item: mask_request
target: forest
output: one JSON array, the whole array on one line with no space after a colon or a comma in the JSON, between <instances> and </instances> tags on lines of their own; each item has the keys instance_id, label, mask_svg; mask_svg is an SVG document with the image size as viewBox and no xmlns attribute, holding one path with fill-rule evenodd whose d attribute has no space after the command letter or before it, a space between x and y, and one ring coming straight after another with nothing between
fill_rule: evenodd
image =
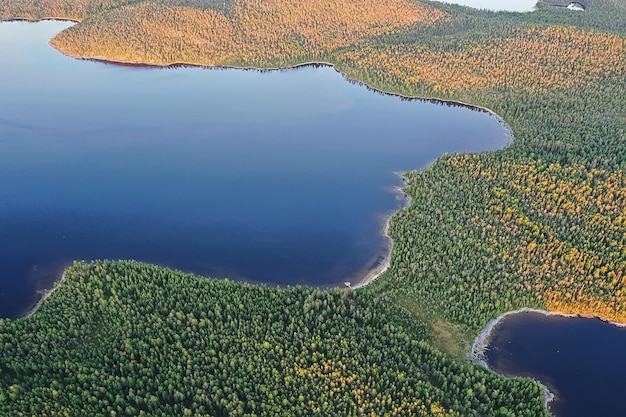
<instances>
[{"instance_id":1,"label":"forest","mask_svg":"<svg viewBox=\"0 0 626 417\"><path fill-rule=\"evenodd\" d=\"M66 270L63 281L37 312L27 319L0 322L0 415L81 416L149 415L160 416L300 416L413 415L436 416L548 416L542 402L542 390L530 380L506 380L476 366L451 359L427 343L429 329L406 314L391 299L366 289L357 293L344 290L323 290L301 287L283 289L201 278L162 268L130 261L77 263Z\"/></svg>"},{"instance_id":2,"label":"forest","mask_svg":"<svg viewBox=\"0 0 626 417\"><path fill-rule=\"evenodd\" d=\"M406 173L405 191L413 203L392 217L390 231L394 244L390 269L367 287L354 291L299 288L280 289L192 277L168 270L132 262L100 262L73 265L56 291L31 318L0 323L0 415L81 415L85 409L94 415L422 415L543 416L542 393L532 382L501 379L470 363L462 352L487 321L507 311L526 306L626 322L626 4L623 0L589 0L583 13L541 2L533 13L486 12L436 2L349 0L206 0L113 1L7 0L0 3L0 19L63 17L81 22L56 36L50 43L62 52L80 58L165 65L180 63L222 66L279 68L317 61L329 62L348 77L379 90L414 97L445 99L492 109L510 128L515 139L503 150L489 153L443 155L426 170Z\"/></svg>"}]
</instances>

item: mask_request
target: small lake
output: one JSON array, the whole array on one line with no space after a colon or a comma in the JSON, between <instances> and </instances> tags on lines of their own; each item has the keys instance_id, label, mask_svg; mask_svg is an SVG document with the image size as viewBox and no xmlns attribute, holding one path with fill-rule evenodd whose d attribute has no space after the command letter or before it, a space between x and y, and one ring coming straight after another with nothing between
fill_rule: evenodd
<instances>
[{"instance_id":1,"label":"small lake","mask_svg":"<svg viewBox=\"0 0 626 417\"><path fill-rule=\"evenodd\" d=\"M626 382L626 328L618 327L597 319L563 317L524 312L508 316L493 329L491 341L486 356L489 367L500 374L515 376L525 376L537 378L552 391L556 398L550 404L551 411L558 417L588 417L592 416L613 417L626 417L626 404L624 397Z\"/></svg>"},{"instance_id":2,"label":"small lake","mask_svg":"<svg viewBox=\"0 0 626 417\"><path fill-rule=\"evenodd\" d=\"M329 66L270 72L189 68L162 69L108 64L70 59L48 46L49 39L72 23L48 21L36 23L0 22L0 81L0 317L18 317L37 300L39 290L50 287L71 260L134 259L210 276L282 285L304 284L318 286L342 285L345 280L357 280L386 256L387 243L380 233L387 216L405 203L396 188L403 185L398 172L424 167L445 152L472 152L501 148L511 139L507 129L485 112L380 94L348 81Z\"/></svg>"},{"instance_id":3,"label":"small lake","mask_svg":"<svg viewBox=\"0 0 626 417\"><path fill-rule=\"evenodd\" d=\"M537 3L537 0L440 0L445 3L456 4L477 9L485 9L493 11L527 12L533 11Z\"/></svg>"}]
</instances>

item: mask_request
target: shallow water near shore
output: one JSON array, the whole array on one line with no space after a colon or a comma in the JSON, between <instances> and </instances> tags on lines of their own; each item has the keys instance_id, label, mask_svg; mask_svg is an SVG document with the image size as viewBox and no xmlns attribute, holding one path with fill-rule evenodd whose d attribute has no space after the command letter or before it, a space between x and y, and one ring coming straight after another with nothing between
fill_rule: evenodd
<instances>
[{"instance_id":1,"label":"shallow water near shore","mask_svg":"<svg viewBox=\"0 0 626 417\"><path fill-rule=\"evenodd\" d=\"M47 45L50 37L72 24L68 22L0 22L1 90L0 103L0 317L17 317L30 308L73 259L135 259L209 276L283 285L302 284L320 286L342 285L380 264L388 244L381 233L386 217L404 204L397 187L403 185L398 172L424 167L445 152L471 152L501 148L511 139L508 130L489 113L381 94L347 81L331 67L311 67L269 72L191 68L152 68L114 65L68 58Z\"/></svg>"},{"instance_id":2,"label":"shallow water near shore","mask_svg":"<svg viewBox=\"0 0 626 417\"><path fill-rule=\"evenodd\" d=\"M534 377L548 387L555 397L548 407L556 417L587 417L591 416L622 417L626 415L626 404L623 400L626 370L626 329L597 319L558 316L529 312L522 312L506 316L493 328L486 354L487 365L497 373L510 376Z\"/></svg>"}]
</instances>

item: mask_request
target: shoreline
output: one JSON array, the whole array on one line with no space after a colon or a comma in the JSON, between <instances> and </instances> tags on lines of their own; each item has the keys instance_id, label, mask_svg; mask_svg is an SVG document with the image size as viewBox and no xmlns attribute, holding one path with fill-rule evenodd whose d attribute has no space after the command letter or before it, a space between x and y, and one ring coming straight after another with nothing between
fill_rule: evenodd
<instances>
[{"instance_id":1,"label":"shoreline","mask_svg":"<svg viewBox=\"0 0 626 417\"><path fill-rule=\"evenodd\" d=\"M288 71L300 68L313 67L317 68L322 67L331 68L340 75L348 82L358 84L376 93L400 98L406 100L413 100L435 104L461 107L491 115L504 127L507 133L504 144L496 150L502 150L511 144L514 139L512 130L502 117L489 108L455 100L432 97L412 96L396 93L375 87L358 79L352 78L337 68L334 63L323 61L308 61L283 67L265 67L203 64L184 62L173 62L160 64L136 61L127 61L111 59L103 57L85 57L73 55L51 44L52 38L49 42L50 46L62 54L73 59L99 62L105 64L151 68L200 68L214 70L236 70L266 72L275 71ZM404 188L407 184L407 180L403 173L396 173L404 183L400 186L394 187L394 191L400 194L404 201L401 207L383 215L385 220L381 229L381 234L387 246L383 260L372 268L363 269L348 278L355 281L356 285L351 285L349 289L357 289L367 286L388 270L390 266L394 243L393 239L388 234L392 217L402 209L412 205L411 198L404 192ZM0 19L0 22L27 22L34 23L42 21L54 21L80 23L81 21L69 18L49 17L36 19L20 18ZM39 303L49 296L61 281L55 282L55 287L44 294L33 310L24 317L29 317L38 309ZM428 169L431 163L422 168L415 169Z\"/></svg>"},{"instance_id":2,"label":"shoreline","mask_svg":"<svg viewBox=\"0 0 626 417\"><path fill-rule=\"evenodd\" d=\"M325 61L308 61L283 67L265 67L203 64L186 62L152 63L137 61L130 61L118 60L102 57L95 57L75 56L51 44L49 45L62 54L72 59L97 62L114 65L151 68L160 69L183 68L197 68L213 70L235 70L264 72L287 71L301 68L312 67L316 68L325 67L330 68L339 74L348 82L357 84L366 88L376 93L400 98L406 100L413 100L442 105L463 107L475 111L486 113L494 117L505 128L508 133L504 146L496 150L502 150L511 144L514 139L513 131L503 118L493 110L486 107L457 100L451 99L445 99L429 96L414 96L397 93L375 87L358 79L349 77L346 73L342 72L335 64Z\"/></svg>"},{"instance_id":3,"label":"shoreline","mask_svg":"<svg viewBox=\"0 0 626 417\"><path fill-rule=\"evenodd\" d=\"M524 313L532 313L541 314L545 316L554 316L572 318L578 318L597 319L617 327L626 327L626 323L610 320L598 315L571 313L555 311L555 312L541 309L526 307L506 312L488 322L487 324L474 340L471 352L471 358L476 362L488 368L485 360L484 353L487 349L489 344L491 335L495 327L507 317L512 315Z\"/></svg>"},{"instance_id":4,"label":"shoreline","mask_svg":"<svg viewBox=\"0 0 626 417\"><path fill-rule=\"evenodd\" d=\"M35 23L45 21L56 21L67 22L80 23L80 20L70 18L56 17L47 17L36 19L32 19L21 17L15 17L17 18L0 19L0 23L5 22L22 22Z\"/></svg>"},{"instance_id":5,"label":"shoreline","mask_svg":"<svg viewBox=\"0 0 626 417\"><path fill-rule=\"evenodd\" d=\"M471 348L470 357L471 361L483 367L489 371L504 378L517 378L498 373L490 368L486 360L485 353L489 348L492 334L496 326L502 322L506 318L513 315L525 313L530 313L541 314L545 316L554 316L570 318L583 318L592 319L594 318L618 327L626 327L626 323L618 322L606 319L599 315L581 314L561 312L553 312L536 308L524 307L519 309L506 312L495 318L490 320L480 333L475 338ZM550 402L554 400L555 396L544 383L534 378L534 382L544 390L544 407L548 408Z\"/></svg>"},{"instance_id":6,"label":"shoreline","mask_svg":"<svg viewBox=\"0 0 626 417\"><path fill-rule=\"evenodd\" d=\"M403 173L396 173L401 179L404 185L400 186L394 187L394 192L401 196L403 203L399 208L385 215L383 226L380 232L384 240L385 240L387 249L381 262L373 268L369 269L363 274L357 273L355 276L357 277L355 285L350 285L350 289L355 290L367 286L387 271L391 265L391 257L394 246L394 241L389 235L390 224L392 217L396 215L400 210L410 206L412 199L404 191L404 187L408 184L408 180Z\"/></svg>"},{"instance_id":7,"label":"shoreline","mask_svg":"<svg viewBox=\"0 0 626 417\"><path fill-rule=\"evenodd\" d=\"M360 80L352 78L337 68L335 64L325 61L308 61L283 67L264 67L202 64L185 62L153 63L118 60L102 57L93 57L75 56L49 43L51 47L68 57L73 59L99 62L105 64L151 68L201 68L213 70L235 70L264 72L287 71L301 68L312 67L316 68L323 67L331 68L343 77L347 82L354 83L380 94L397 97L401 99L421 101L436 104L463 107L472 110L486 113L494 117L505 129L507 133L504 145L496 150L502 150L511 144L514 139L513 131L502 117L489 108L460 101L433 97L412 96L400 94L374 87ZM394 190L399 193L404 200L404 204L396 210L384 215L385 219L381 232L387 247L383 261L372 269L367 269L364 273L358 270L351 279L356 281L356 285L350 285L350 289L357 289L367 286L389 269L391 262L391 257L394 245L393 239L388 235L391 218L400 210L411 205L411 198L403 190L407 180L403 173L395 173L401 177L403 185ZM421 169L428 169L429 165Z\"/></svg>"},{"instance_id":8,"label":"shoreline","mask_svg":"<svg viewBox=\"0 0 626 417\"><path fill-rule=\"evenodd\" d=\"M367 286L385 272L387 271L390 266L391 260L391 255L393 248L394 240L390 238L388 234L391 218L396 213L394 212L386 217L381 233L384 240L386 248L384 256L381 262L363 274L357 274L356 277L357 281L355 285L350 284L349 289L354 290Z\"/></svg>"},{"instance_id":9,"label":"shoreline","mask_svg":"<svg viewBox=\"0 0 626 417\"><path fill-rule=\"evenodd\" d=\"M30 311L24 315L19 318L21 319L25 319L30 317L34 315L39 309L44 301L54 293L58 289L60 285L64 280L66 275L65 268L62 273L60 279L55 281L52 288L44 291L42 296L40 299Z\"/></svg>"},{"instance_id":10,"label":"shoreline","mask_svg":"<svg viewBox=\"0 0 626 417\"><path fill-rule=\"evenodd\" d=\"M348 82L357 84L379 94L397 97L401 99L421 101L436 104L462 107L475 111L486 113L494 117L505 129L507 133L504 145L496 150L502 150L511 144L514 139L513 131L503 118L494 111L489 108L457 100L445 99L433 97L412 96L396 93L378 88L357 79L352 78L337 68L335 64L325 61L308 61L283 67L266 67L218 65L178 62L172 62L160 64L143 62L118 60L102 57L93 57L75 56L51 44L49 45L69 58L115 65L152 68L201 68L213 70L235 70L264 72L287 71L301 68L312 67L316 68L323 67L331 68L340 75ZM382 262L372 269L368 269L364 274L358 272L354 274L356 285L350 285L350 289L357 289L367 286L390 268L392 250L394 245L393 239L388 234L391 218L401 209L410 206L411 198L402 190L406 184L406 178L402 173L398 173L404 183L395 190L401 194L405 202L401 207L387 215L381 233L387 244L387 249ZM429 165L421 169L428 169Z\"/></svg>"},{"instance_id":11,"label":"shoreline","mask_svg":"<svg viewBox=\"0 0 626 417\"><path fill-rule=\"evenodd\" d=\"M103 57L89 57L73 55L50 43L54 37L49 42L50 46L62 54L73 59L99 62L107 64L154 68L174 68L181 67L223 70L233 69L237 70L267 72L274 71L283 71L306 67L329 67L341 75L346 81L356 83L378 93L397 97L402 99L415 100L437 104L458 106L487 113L493 116L505 127L509 134L505 145L498 150L503 149L513 141L514 137L512 130L505 120L493 110L483 106L452 99L444 99L431 96L412 96L389 91L371 85L355 78L350 77L339 69L334 63L326 61L310 61L279 67L265 67L247 66L204 64L189 62L149 63L148 62L119 60ZM0 19L0 22L14 22L19 21L36 23L42 21L59 21L72 22L77 24L82 21L76 19L56 17L45 17L37 19L19 18Z\"/></svg>"}]
</instances>

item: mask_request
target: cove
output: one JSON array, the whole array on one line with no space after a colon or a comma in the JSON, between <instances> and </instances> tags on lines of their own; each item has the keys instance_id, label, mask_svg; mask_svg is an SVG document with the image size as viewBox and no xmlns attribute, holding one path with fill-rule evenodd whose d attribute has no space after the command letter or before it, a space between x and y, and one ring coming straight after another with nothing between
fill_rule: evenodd
<instances>
[{"instance_id":1,"label":"cove","mask_svg":"<svg viewBox=\"0 0 626 417\"><path fill-rule=\"evenodd\" d=\"M547 386L554 396L549 405L551 412L558 417L586 417L590 416L619 417L626 415L626 404L623 400L624 380L626 373L626 329L597 319L549 315L533 312L520 312L505 317L493 328L485 357L489 367L499 374L513 376L533 377Z\"/></svg>"},{"instance_id":2,"label":"cove","mask_svg":"<svg viewBox=\"0 0 626 417\"><path fill-rule=\"evenodd\" d=\"M47 45L50 38L72 23L48 21L36 23L0 22L0 81L0 273L0 317L18 317L37 301L41 289L50 288L65 266L74 260L109 259L136 259L203 275L279 285L333 286L357 280L381 262L389 246L381 231L387 217L405 203L397 189L403 184L398 172L423 168L445 152L474 152L501 148L511 139L508 129L487 112L381 94L347 81L332 68L315 66L281 71L254 71L189 68L153 68L114 65L68 58Z\"/></svg>"}]
</instances>

